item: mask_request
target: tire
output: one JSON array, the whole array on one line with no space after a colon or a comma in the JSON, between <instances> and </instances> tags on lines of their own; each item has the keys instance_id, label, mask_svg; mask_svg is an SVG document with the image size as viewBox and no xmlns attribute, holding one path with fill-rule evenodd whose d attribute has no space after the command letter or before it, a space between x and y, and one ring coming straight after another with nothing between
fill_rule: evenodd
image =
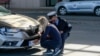
<instances>
[{"instance_id":1,"label":"tire","mask_svg":"<svg viewBox=\"0 0 100 56\"><path fill-rule=\"evenodd\" d=\"M66 8L62 6L62 7L59 8L57 12L58 15L66 15L67 13L67 9Z\"/></svg>"},{"instance_id":2,"label":"tire","mask_svg":"<svg viewBox=\"0 0 100 56\"><path fill-rule=\"evenodd\" d=\"M95 8L94 13L96 16L100 16L100 7L96 7L98 8Z\"/></svg>"}]
</instances>

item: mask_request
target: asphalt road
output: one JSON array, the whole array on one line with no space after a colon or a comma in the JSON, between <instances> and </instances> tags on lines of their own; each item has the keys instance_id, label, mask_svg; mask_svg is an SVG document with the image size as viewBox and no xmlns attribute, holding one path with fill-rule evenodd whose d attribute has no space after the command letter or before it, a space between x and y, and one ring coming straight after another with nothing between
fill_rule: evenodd
<instances>
[{"instance_id":1,"label":"asphalt road","mask_svg":"<svg viewBox=\"0 0 100 56\"><path fill-rule=\"evenodd\" d=\"M78 15L71 14L73 15L59 16L62 17L64 19L65 19L70 23L72 24L73 28L71 32L71 33L70 37L66 40L65 52L63 56L83 56L81 55L86 56L100 56L100 17L99 17L92 15L83 15L85 14L81 15L77 14ZM31 49L25 50L26 49L22 50L24 49L20 50L14 50L0 51L0 56L41 56L41 53L45 50L43 49L39 46L37 46ZM41 13L27 13L23 15L29 15L27 16L34 17L36 20L37 16L46 15L46 12L45 14Z\"/></svg>"}]
</instances>

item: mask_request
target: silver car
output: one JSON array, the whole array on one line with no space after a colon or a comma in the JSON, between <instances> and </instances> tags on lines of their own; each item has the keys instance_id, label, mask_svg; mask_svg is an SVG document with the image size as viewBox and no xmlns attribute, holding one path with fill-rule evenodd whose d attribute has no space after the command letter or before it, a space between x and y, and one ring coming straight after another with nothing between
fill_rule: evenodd
<instances>
[{"instance_id":1,"label":"silver car","mask_svg":"<svg viewBox=\"0 0 100 56\"><path fill-rule=\"evenodd\" d=\"M55 8L57 12L57 14L62 15L66 15L68 13L93 13L98 16L100 16L100 1L75 1L69 2L64 1L57 3L55 6Z\"/></svg>"},{"instance_id":2,"label":"silver car","mask_svg":"<svg viewBox=\"0 0 100 56\"><path fill-rule=\"evenodd\" d=\"M38 44L35 42L39 42L35 40L39 39L38 34L37 34L39 30L40 26L39 28L40 23L35 19L24 15L18 14L13 14L12 12L1 6L0 7L0 49L18 49L22 48L31 47L35 45L36 44Z\"/></svg>"}]
</instances>

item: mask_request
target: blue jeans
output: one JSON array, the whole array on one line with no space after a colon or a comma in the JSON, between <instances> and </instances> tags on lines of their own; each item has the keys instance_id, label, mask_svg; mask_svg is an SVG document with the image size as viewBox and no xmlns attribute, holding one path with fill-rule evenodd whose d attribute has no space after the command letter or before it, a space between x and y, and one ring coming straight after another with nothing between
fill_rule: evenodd
<instances>
[{"instance_id":1,"label":"blue jeans","mask_svg":"<svg viewBox=\"0 0 100 56\"><path fill-rule=\"evenodd\" d=\"M47 49L51 49L55 50L56 48L60 48L61 47L61 43L56 40L52 40L43 39L42 38L40 42L42 47Z\"/></svg>"}]
</instances>

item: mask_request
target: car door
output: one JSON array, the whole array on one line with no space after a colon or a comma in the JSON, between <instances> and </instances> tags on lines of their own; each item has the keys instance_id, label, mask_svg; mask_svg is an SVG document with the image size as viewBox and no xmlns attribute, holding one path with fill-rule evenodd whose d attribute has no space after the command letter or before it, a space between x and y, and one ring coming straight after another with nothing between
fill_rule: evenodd
<instances>
[{"instance_id":1,"label":"car door","mask_svg":"<svg viewBox=\"0 0 100 56\"><path fill-rule=\"evenodd\" d=\"M78 6L77 2L69 2L67 6L68 13L69 12L73 12L78 11Z\"/></svg>"},{"instance_id":2,"label":"car door","mask_svg":"<svg viewBox=\"0 0 100 56\"><path fill-rule=\"evenodd\" d=\"M81 2L71 2L68 6L69 13L70 12L88 12L92 11L93 5L93 3L89 2L79 1Z\"/></svg>"},{"instance_id":3,"label":"car door","mask_svg":"<svg viewBox=\"0 0 100 56\"><path fill-rule=\"evenodd\" d=\"M77 5L77 12L89 12L94 11L92 10L94 5L93 2L89 1L84 1L82 2L83 1L79 2L75 5Z\"/></svg>"}]
</instances>

